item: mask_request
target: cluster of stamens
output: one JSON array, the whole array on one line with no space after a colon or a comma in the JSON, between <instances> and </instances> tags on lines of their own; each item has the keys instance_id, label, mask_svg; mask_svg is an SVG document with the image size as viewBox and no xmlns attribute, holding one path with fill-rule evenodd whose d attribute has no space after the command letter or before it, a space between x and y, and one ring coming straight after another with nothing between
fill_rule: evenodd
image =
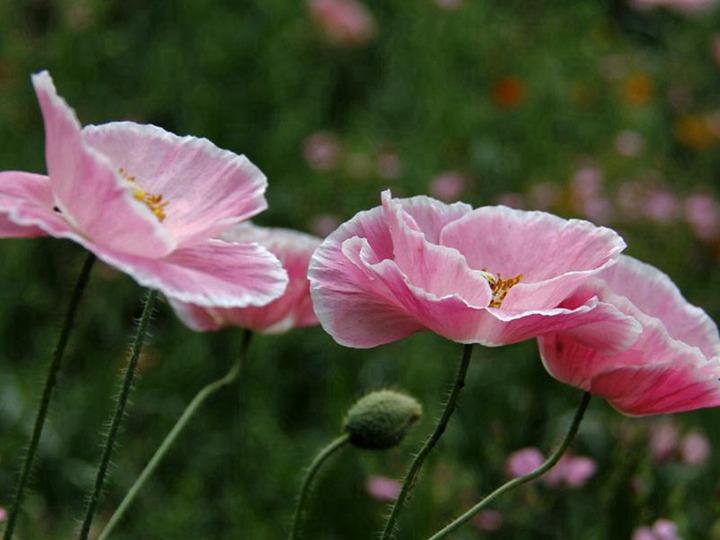
<instances>
[{"instance_id":1,"label":"cluster of stamens","mask_svg":"<svg viewBox=\"0 0 720 540\"><path fill-rule=\"evenodd\" d=\"M130 176L124 168L120 168L118 171L122 178L126 180L131 186L134 198L145 204L153 213L161 223L166 217L164 210L168 203L168 201L163 201L163 197L164 196L145 192L136 182L135 176Z\"/></svg>"},{"instance_id":2,"label":"cluster of stamens","mask_svg":"<svg viewBox=\"0 0 720 540\"><path fill-rule=\"evenodd\" d=\"M501 307L502 303L510 289L521 281L523 274L519 274L511 278L503 279L500 273L495 276L483 269L483 271L491 289L492 297L488 307L497 308Z\"/></svg>"}]
</instances>

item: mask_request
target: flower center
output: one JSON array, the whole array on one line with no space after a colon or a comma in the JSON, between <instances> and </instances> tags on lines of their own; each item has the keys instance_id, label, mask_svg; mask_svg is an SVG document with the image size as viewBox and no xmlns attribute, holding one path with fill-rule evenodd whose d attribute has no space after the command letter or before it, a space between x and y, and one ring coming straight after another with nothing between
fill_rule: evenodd
<instances>
[{"instance_id":1,"label":"flower center","mask_svg":"<svg viewBox=\"0 0 720 540\"><path fill-rule=\"evenodd\" d=\"M488 306L492 308L497 308L501 307L502 303L510 289L521 281L523 274L519 274L511 278L503 279L499 272L496 276L484 269L482 271L490 286L492 294L492 298Z\"/></svg>"},{"instance_id":2,"label":"flower center","mask_svg":"<svg viewBox=\"0 0 720 540\"><path fill-rule=\"evenodd\" d=\"M153 213L157 218L160 223L167 217L164 211L165 206L168 204L168 201L163 201L163 196L146 192L137 184L135 176L131 176L124 168L120 168L118 171L122 178L130 184L134 198L145 204Z\"/></svg>"}]
</instances>

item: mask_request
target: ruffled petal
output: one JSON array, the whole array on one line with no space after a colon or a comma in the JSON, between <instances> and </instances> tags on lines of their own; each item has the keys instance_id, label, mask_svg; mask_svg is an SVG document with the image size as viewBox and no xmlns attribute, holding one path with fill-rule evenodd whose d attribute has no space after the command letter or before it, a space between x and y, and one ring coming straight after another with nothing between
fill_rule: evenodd
<instances>
[{"instance_id":1,"label":"ruffled petal","mask_svg":"<svg viewBox=\"0 0 720 540\"><path fill-rule=\"evenodd\" d=\"M173 307L184 322L193 329L202 331L213 330L232 325L263 333L280 333L288 330L317 324L318 320L314 313L310 295L307 274L310 257L322 240L316 237L296 231L284 229L260 227L247 223L233 227L221 236L223 240L242 243L257 242L278 257L289 277L289 282L286 290L280 297L266 305L257 307L253 306L241 308L204 308L171 300Z\"/></svg>"},{"instance_id":2,"label":"ruffled petal","mask_svg":"<svg viewBox=\"0 0 720 540\"><path fill-rule=\"evenodd\" d=\"M431 243L426 238L426 234L438 238L443 224L439 219L436 230L422 229L399 203L392 201L388 190L382 196L384 215L392 239L395 262L410 284L437 297L456 296L477 307L489 306L492 296L488 280L482 272L471 270L462 254L453 249ZM433 212L425 212L424 215L437 215ZM416 200L415 208L422 207Z\"/></svg>"},{"instance_id":3,"label":"ruffled petal","mask_svg":"<svg viewBox=\"0 0 720 540\"><path fill-rule=\"evenodd\" d=\"M581 220L566 220L544 212L528 212L498 206L478 208L460 219L451 223L441 233L441 244L456 249L464 255L470 267L476 269L485 269L495 275L500 274L506 278L522 274L522 280L509 291L503 303L503 309L542 309L555 307L585 280L613 262L626 245L621 237L612 230Z\"/></svg>"},{"instance_id":4,"label":"ruffled petal","mask_svg":"<svg viewBox=\"0 0 720 540\"><path fill-rule=\"evenodd\" d=\"M244 156L220 149L207 139L188 136L180 137L155 126L137 124L130 122L115 122L102 125L85 127L83 134L84 141L110 159L115 166L123 168L145 192L162 197L166 216L162 224L169 229L182 247L216 235L264 210L267 206L264 194L268 183L264 174Z\"/></svg>"},{"instance_id":5,"label":"ruffled petal","mask_svg":"<svg viewBox=\"0 0 720 540\"><path fill-rule=\"evenodd\" d=\"M9 171L0 173L0 237L34 237L48 234L56 236L67 231L68 225L53 209L53 200L47 176L21 172Z\"/></svg>"},{"instance_id":6,"label":"ruffled petal","mask_svg":"<svg viewBox=\"0 0 720 540\"><path fill-rule=\"evenodd\" d=\"M616 409L625 414L635 416L672 413L693 410L701 408L720 406L720 360L716 358L704 364L699 364L691 357L674 358L670 361L641 366L622 367L604 373L595 378L590 389L592 393L604 396Z\"/></svg>"},{"instance_id":7,"label":"ruffled petal","mask_svg":"<svg viewBox=\"0 0 720 540\"><path fill-rule=\"evenodd\" d=\"M147 287L160 290L169 298L202 306L237 307L264 305L277 298L284 292L288 281L287 274L276 257L264 248L256 244L231 243L218 240L210 240L205 243L191 247L179 249L162 259L153 259L131 256L106 250L96 246L87 246L101 259L130 275L139 283Z\"/></svg>"},{"instance_id":8,"label":"ruffled petal","mask_svg":"<svg viewBox=\"0 0 720 540\"><path fill-rule=\"evenodd\" d=\"M617 263L603 271L600 276L613 292L626 298L646 315L659 319L673 338L700 349L707 358L720 355L720 337L717 326L711 318L700 308L689 303L669 277L658 269L631 257L622 255Z\"/></svg>"},{"instance_id":9,"label":"ruffled petal","mask_svg":"<svg viewBox=\"0 0 720 540\"><path fill-rule=\"evenodd\" d=\"M401 339L424 329L420 323L400 306L391 302L392 294L383 283L378 283L364 267L349 260L343 253L343 248L358 252L364 248L368 251L367 257L378 258L365 238L355 237L340 244L333 236L341 236L344 231L338 229L315 252L311 260L308 275L315 312L322 326L341 345L358 348L368 348ZM343 226L346 230L354 228L355 224L351 222ZM363 219L369 224L374 223L373 219ZM369 211L360 217L368 218Z\"/></svg>"},{"instance_id":10,"label":"ruffled petal","mask_svg":"<svg viewBox=\"0 0 720 540\"><path fill-rule=\"evenodd\" d=\"M85 145L81 138L80 125L73 111L57 93L49 73L43 72L33 76L33 82L44 118L46 135L46 158L54 205L58 208L65 220L81 235L106 248L134 255L162 257L174 247L174 240L160 225L157 219L147 207L133 197L129 185L103 156Z\"/></svg>"}]
</instances>

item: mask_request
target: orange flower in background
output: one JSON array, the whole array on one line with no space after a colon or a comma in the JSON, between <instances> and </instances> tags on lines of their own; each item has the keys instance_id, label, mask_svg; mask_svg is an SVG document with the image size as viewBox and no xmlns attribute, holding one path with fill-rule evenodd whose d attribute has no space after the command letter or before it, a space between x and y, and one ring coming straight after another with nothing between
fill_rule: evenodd
<instances>
[{"instance_id":1,"label":"orange flower in background","mask_svg":"<svg viewBox=\"0 0 720 540\"><path fill-rule=\"evenodd\" d=\"M646 74L641 72L633 74L627 78L624 82L622 91L625 101L632 106L641 107L647 104L652 98L654 91L654 85L652 79Z\"/></svg>"},{"instance_id":2,"label":"orange flower in background","mask_svg":"<svg viewBox=\"0 0 720 540\"><path fill-rule=\"evenodd\" d=\"M720 136L720 132L713 116L685 115L676 120L674 127L674 133L677 140L685 146L697 149L703 149L711 147L717 143Z\"/></svg>"},{"instance_id":3,"label":"orange flower in background","mask_svg":"<svg viewBox=\"0 0 720 540\"><path fill-rule=\"evenodd\" d=\"M512 108L517 106L524 102L526 97L526 87L520 79L510 76L506 76L496 81L491 90L491 97L494 103L500 107L505 108Z\"/></svg>"}]
</instances>

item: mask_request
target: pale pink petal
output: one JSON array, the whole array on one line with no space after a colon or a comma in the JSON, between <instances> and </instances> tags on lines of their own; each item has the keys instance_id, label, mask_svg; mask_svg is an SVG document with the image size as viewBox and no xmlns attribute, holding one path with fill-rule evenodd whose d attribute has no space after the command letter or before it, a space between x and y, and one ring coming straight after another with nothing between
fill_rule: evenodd
<instances>
[{"instance_id":1,"label":"pale pink petal","mask_svg":"<svg viewBox=\"0 0 720 540\"><path fill-rule=\"evenodd\" d=\"M307 279L307 270L310 257L322 239L292 230L260 227L249 224L240 224L221 236L224 240L243 243L256 242L278 257L289 277L288 286L283 295L266 305L257 307L253 306L238 308L205 308L171 300L171 304L180 318L191 328L202 331L215 330L230 325L237 326L263 333L280 333L288 330L317 324L318 320L314 313L309 291L309 283Z\"/></svg>"},{"instance_id":2,"label":"pale pink petal","mask_svg":"<svg viewBox=\"0 0 720 540\"><path fill-rule=\"evenodd\" d=\"M35 237L67 230L68 226L53 210L53 201L47 176L21 172L9 171L0 173L0 237Z\"/></svg>"},{"instance_id":3,"label":"pale pink petal","mask_svg":"<svg viewBox=\"0 0 720 540\"><path fill-rule=\"evenodd\" d=\"M163 259L148 259L110 251L95 247L94 251L100 258L130 275L142 285L162 291L167 297L204 306L235 307L266 304L278 297L284 292L288 281L287 275L277 258L265 249L256 244L242 244L225 242L220 240L208 240L204 244L178 249Z\"/></svg>"},{"instance_id":4,"label":"pale pink petal","mask_svg":"<svg viewBox=\"0 0 720 540\"><path fill-rule=\"evenodd\" d=\"M391 291L383 285L374 283L366 268L359 266L343 256L338 256L338 251L342 252L342 248L332 241L332 234L329 242L323 243L316 251L311 260L308 274L311 284L311 293L315 312L323 327L339 343L346 346L360 348L368 348L401 339L424 329L422 325L402 308L396 305L390 300L393 296ZM365 243L367 251L371 250L366 240L356 237L355 242ZM383 288L380 292L378 285Z\"/></svg>"},{"instance_id":5,"label":"pale pink petal","mask_svg":"<svg viewBox=\"0 0 720 540\"><path fill-rule=\"evenodd\" d=\"M702 309L687 302L677 287L667 275L656 268L631 257L623 255L618 258L617 264L602 271L600 276L617 295L623 296L645 314L660 320L671 337L692 346L698 347L706 357L720 356L720 339L716 325Z\"/></svg>"},{"instance_id":6,"label":"pale pink petal","mask_svg":"<svg viewBox=\"0 0 720 540\"><path fill-rule=\"evenodd\" d=\"M364 324L347 325L330 319L333 315L322 310L329 303L348 304L336 313L352 312L356 303L357 287L361 287L369 308L380 310L379 305L386 304L382 310L387 318L399 318L398 331L405 336L416 331L427 329L454 341L495 346L518 342L544 334L567 330L585 325L597 325L609 331L596 339L605 341L610 348L626 348L637 337L637 330L631 319L623 315L613 306L592 300L574 309L562 309L513 311L471 306L457 295L439 297L412 285L394 261L388 260L372 263L377 258L367 241L356 237L345 241L342 247L344 258L337 258L334 262L349 261L355 268L346 268L342 273L330 270L330 275L338 277L341 282L331 283L311 271L311 277L325 282L324 294L334 291L333 297L325 300L315 292L316 312L323 326L341 343L356 347L371 346L399 339L393 327L383 328L370 319ZM322 245L314 257L316 263L322 263ZM355 290L344 289L344 282L355 285ZM341 328L347 329L352 335L340 336ZM330 332L329 327L337 328Z\"/></svg>"},{"instance_id":7,"label":"pale pink petal","mask_svg":"<svg viewBox=\"0 0 720 540\"><path fill-rule=\"evenodd\" d=\"M502 305L502 309L535 309L552 308L568 296L584 281L612 262L625 247L623 240L612 230L580 220L566 220L547 213L516 210L505 207L482 207L451 223L441 232L441 244L458 250L464 255L470 267L476 269L485 269L494 275L500 274L505 278L522 274L522 280L510 290Z\"/></svg>"},{"instance_id":8,"label":"pale pink petal","mask_svg":"<svg viewBox=\"0 0 720 540\"><path fill-rule=\"evenodd\" d=\"M384 192L383 197L384 216L393 241L394 261L409 283L418 288L437 297L456 296L477 307L489 305L492 295L488 281L483 272L471 270L462 254L455 250L434 244L425 239L425 232L436 237L439 236L439 229L421 229L409 213L405 212L403 207L390 199L389 192Z\"/></svg>"},{"instance_id":9,"label":"pale pink petal","mask_svg":"<svg viewBox=\"0 0 720 540\"><path fill-rule=\"evenodd\" d=\"M81 139L80 125L74 112L56 92L52 80L47 72L33 75L33 82L44 118L46 135L46 158L54 204L59 210L63 218L80 234L97 244L110 249L141 256L161 256L173 249L173 241L160 225L154 215L145 205L134 198L127 182L122 179L111 163L100 154L85 145Z\"/></svg>"},{"instance_id":10,"label":"pale pink petal","mask_svg":"<svg viewBox=\"0 0 720 540\"><path fill-rule=\"evenodd\" d=\"M642 366L619 368L602 373L593 380L590 391L606 398L616 409L625 414L633 416L674 413L708 407L720 406L720 360L715 359L702 366L682 360L675 359L670 361Z\"/></svg>"},{"instance_id":11,"label":"pale pink petal","mask_svg":"<svg viewBox=\"0 0 720 540\"><path fill-rule=\"evenodd\" d=\"M262 172L245 157L217 147L207 139L188 136L180 137L155 126L137 124L130 122L115 122L102 125L84 127L82 135L85 142L108 158L118 168L123 168L145 192L160 196L167 204L164 208L165 218L162 223L174 236L180 246L186 246L216 235L264 210L268 206L263 195L268 183Z\"/></svg>"}]
</instances>

